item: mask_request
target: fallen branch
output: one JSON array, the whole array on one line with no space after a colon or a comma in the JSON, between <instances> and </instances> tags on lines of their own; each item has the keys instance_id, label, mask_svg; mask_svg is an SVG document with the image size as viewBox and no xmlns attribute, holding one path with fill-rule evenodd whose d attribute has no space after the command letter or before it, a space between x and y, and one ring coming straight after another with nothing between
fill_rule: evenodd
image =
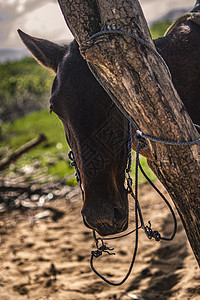
<instances>
[{"instance_id":1,"label":"fallen branch","mask_svg":"<svg viewBox=\"0 0 200 300\"><path fill-rule=\"evenodd\" d=\"M39 137L32 140L28 142L12 153L9 157L5 157L0 163L0 170L2 170L6 168L8 166L13 162L17 160L20 156L29 151L40 144L41 143L47 140L47 138L44 134L40 134L40 136Z\"/></svg>"}]
</instances>

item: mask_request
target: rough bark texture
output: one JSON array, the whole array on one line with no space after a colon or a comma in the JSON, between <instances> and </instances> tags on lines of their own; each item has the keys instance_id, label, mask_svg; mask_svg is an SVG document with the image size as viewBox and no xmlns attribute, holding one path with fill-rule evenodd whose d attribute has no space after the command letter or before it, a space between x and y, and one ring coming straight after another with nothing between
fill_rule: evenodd
<instances>
[{"instance_id":1,"label":"rough bark texture","mask_svg":"<svg viewBox=\"0 0 200 300\"><path fill-rule=\"evenodd\" d=\"M163 65L153 52L131 37L117 34L104 34L95 38L94 40L82 43L88 37L99 30L96 25L90 26L91 31L85 29L84 19L90 19L88 24L92 23L90 16L97 14L98 21L94 21L101 25L101 29L119 29L133 34L145 40L154 47L140 6L137 0L105 0L87 1L75 0L71 8L70 1L65 1L65 9L69 13L71 9L76 10L77 18L73 19L69 17L67 21L73 33L77 38L85 57L93 66L101 79L135 121L144 133L161 139L177 141L188 141L197 139L199 135L192 122ZM152 166L160 181L164 184L177 208L186 230L187 235L194 253L200 265L200 144L189 146L171 146L148 141L154 161ZM90 12L98 7L100 13Z\"/></svg>"},{"instance_id":2,"label":"rough bark texture","mask_svg":"<svg viewBox=\"0 0 200 300\"><path fill-rule=\"evenodd\" d=\"M100 25L100 18L97 4L95 0L81 0L83 1L77 0L58 0L60 6L64 16L66 22L76 40L79 44L84 41L88 39L93 33L100 31L101 26Z\"/></svg>"}]
</instances>

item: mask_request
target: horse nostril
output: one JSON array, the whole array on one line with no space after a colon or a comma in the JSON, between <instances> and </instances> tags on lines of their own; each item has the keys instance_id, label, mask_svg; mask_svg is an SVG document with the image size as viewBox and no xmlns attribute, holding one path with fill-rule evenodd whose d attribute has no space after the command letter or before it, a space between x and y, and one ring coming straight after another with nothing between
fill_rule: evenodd
<instances>
[{"instance_id":1,"label":"horse nostril","mask_svg":"<svg viewBox=\"0 0 200 300\"><path fill-rule=\"evenodd\" d=\"M123 218L123 216L119 209L118 208L114 208L114 224L117 225L122 222Z\"/></svg>"}]
</instances>

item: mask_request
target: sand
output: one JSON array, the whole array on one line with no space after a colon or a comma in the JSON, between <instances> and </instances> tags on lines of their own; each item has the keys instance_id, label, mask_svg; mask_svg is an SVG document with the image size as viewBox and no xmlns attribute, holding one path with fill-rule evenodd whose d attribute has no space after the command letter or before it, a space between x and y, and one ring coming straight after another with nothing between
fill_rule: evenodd
<instances>
[{"instance_id":1,"label":"sand","mask_svg":"<svg viewBox=\"0 0 200 300\"><path fill-rule=\"evenodd\" d=\"M73 197L62 198L47 204L47 208L39 210L15 211L8 213L0 214L0 230L1 234L0 247L0 300L50 299L54 300L109 299L139 299L151 300L158 299L163 300L168 299L172 300L200 299L200 275L197 263L192 252L180 220L178 218L178 231L175 239L171 242L162 241L156 242L147 238L142 230L140 231L139 240L139 250L133 270L129 278L122 286L112 287L105 283L92 272L89 264L90 252L94 247L91 231L83 225L81 215L81 195L77 188L73 193ZM128 269L134 246L134 235L111 242L107 245L115 247L116 256L105 256L95 260L95 267L111 280L118 281L122 279ZM166 235L172 231L171 217L166 206L149 185L144 185L140 190L140 199L146 224L150 219L154 228ZM56 218L53 213L55 209L63 213ZM40 212L44 214L42 219L37 217ZM164 191L160 183L156 184ZM131 224L131 229L135 226Z\"/></svg>"}]
</instances>

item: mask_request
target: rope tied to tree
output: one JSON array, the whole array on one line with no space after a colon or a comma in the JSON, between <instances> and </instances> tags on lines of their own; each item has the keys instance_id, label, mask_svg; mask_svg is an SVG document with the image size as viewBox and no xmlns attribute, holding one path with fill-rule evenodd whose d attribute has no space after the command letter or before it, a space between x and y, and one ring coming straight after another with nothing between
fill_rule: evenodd
<instances>
[{"instance_id":1,"label":"rope tied to tree","mask_svg":"<svg viewBox=\"0 0 200 300\"><path fill-rule=\"evenodd\" d=\"M96 245L96 250L91 251L91 255L90 264L93 271L103 280L107 283L114 286L118 286L124 283L130 275L137 255L138 243L139 229L142 228L149 239L153 238L158 242L161 240L172 241L175 235L177 228L177 223L175 214L170 204L164 196L147 176L141 166L139 158L140 150L149 146L148 145L146 140L167 144L180 146L183 145L193 145L200 142L200 138L190 141L179 141L181 142L164 140L144 134L139 128L137 124L127 112L108 88L104 84L91 64L87 62L89 68L96 79L108 94L112 100L129 121L129 133L127 145L127 151L128 155L126 172L127 184L127 190L135 200L135 229L123 235L115 237L107 238L97 237L95 232L93 229L93 235ZM151 185L166 203L172 215L174 223L174 229L170 238L162 237L158 231L152 229L150 220L146 226L144 224L143 218L138 199L138 171L139 169ZM112 282L100 274L95 268L93 264L93 259L102 256L103 252L109 255L114 255L113 250L115 249L105 245L104 241L105 241L121 238L135 232L135 246L131 263L127 273L123 279L119 283ZM149 48L159 59L164 66L171 80L171 75L167 65L158 52L148 43L142 39L130 33L119 30L105 30L100 32L99 32L90 37L88 41L90 42L100 35L116 33L117 34L128 35L143 45ZM131 129L132 125L135 127L136 131L135 139L138 143L136 154L135 181L135 194L133 193L132 186L132 179L130 175L131 165L131 152L132 144ZM81 187L81 181L79 172L73 155L70 155L72 163L76 170L75 176L78 178L80 187ZM84 56L86 50L83 45L81 48L81 52ZM200 125L193 125L198 129L200 129ZM141 224L139 227L139 217ZM99 246L99 241L101 241L101 246Z\"/></svg>"},{"instance_id":2,"label":"rope tied to tree","mask_svg":"<svg viewBox=\"0 0 200 300\"><path fill-rule=\"evenodd\" d=\"M164 140L154 137L144 134L143 132L137 129L136 132L138 135L145 139L155 142L162 143L162 144L175 145L179 146L190 145L188 146L194 145L200 142L200 138L190 141L179 141L181 142L174 141ZM196 128L200 130L200 126L196 124L193 124Z\"/></svg>"},{"instance_id":3,"label":"rope tied to tree","mask_svg":"<svg viewBox=\"0 0 200 300\"><path fill-rule=\"evenodd\" d=\"M104 89L110 97L111 99L120 110L122 113L127 119L133 125L136 130L136 134L135 139L138 140L139 136L143 138L143 142L147 145L145 146L148 147L148 145L145 139L156 142L173 145L192 145L196 144L200 142L200 138L196 139L192 141L179 141L181 142L164 140L144 134L139 127L135 121L124 108L119 102L117 99L101 80L96 71L92 65L92 64L87 61L88 66L93 75L99 83ZM104 30L99 32L98 32L91 36L88 40L88 42L90 42L94 40L93 44L98 43L102 41L95 41L95 38L105 34L116 34L125 35L129 36L149 49L153 52L163 65L171 81L172 77L168 67L162 56L156 51L157 50L146 41L141 38L140 38L133 34L120 30ZM87 41L82 44L80 48L81 50L81 54L84 56L87 49ZM192 124L198 129L200 129L200 125Z\"/></svg>"}]
</instances>

